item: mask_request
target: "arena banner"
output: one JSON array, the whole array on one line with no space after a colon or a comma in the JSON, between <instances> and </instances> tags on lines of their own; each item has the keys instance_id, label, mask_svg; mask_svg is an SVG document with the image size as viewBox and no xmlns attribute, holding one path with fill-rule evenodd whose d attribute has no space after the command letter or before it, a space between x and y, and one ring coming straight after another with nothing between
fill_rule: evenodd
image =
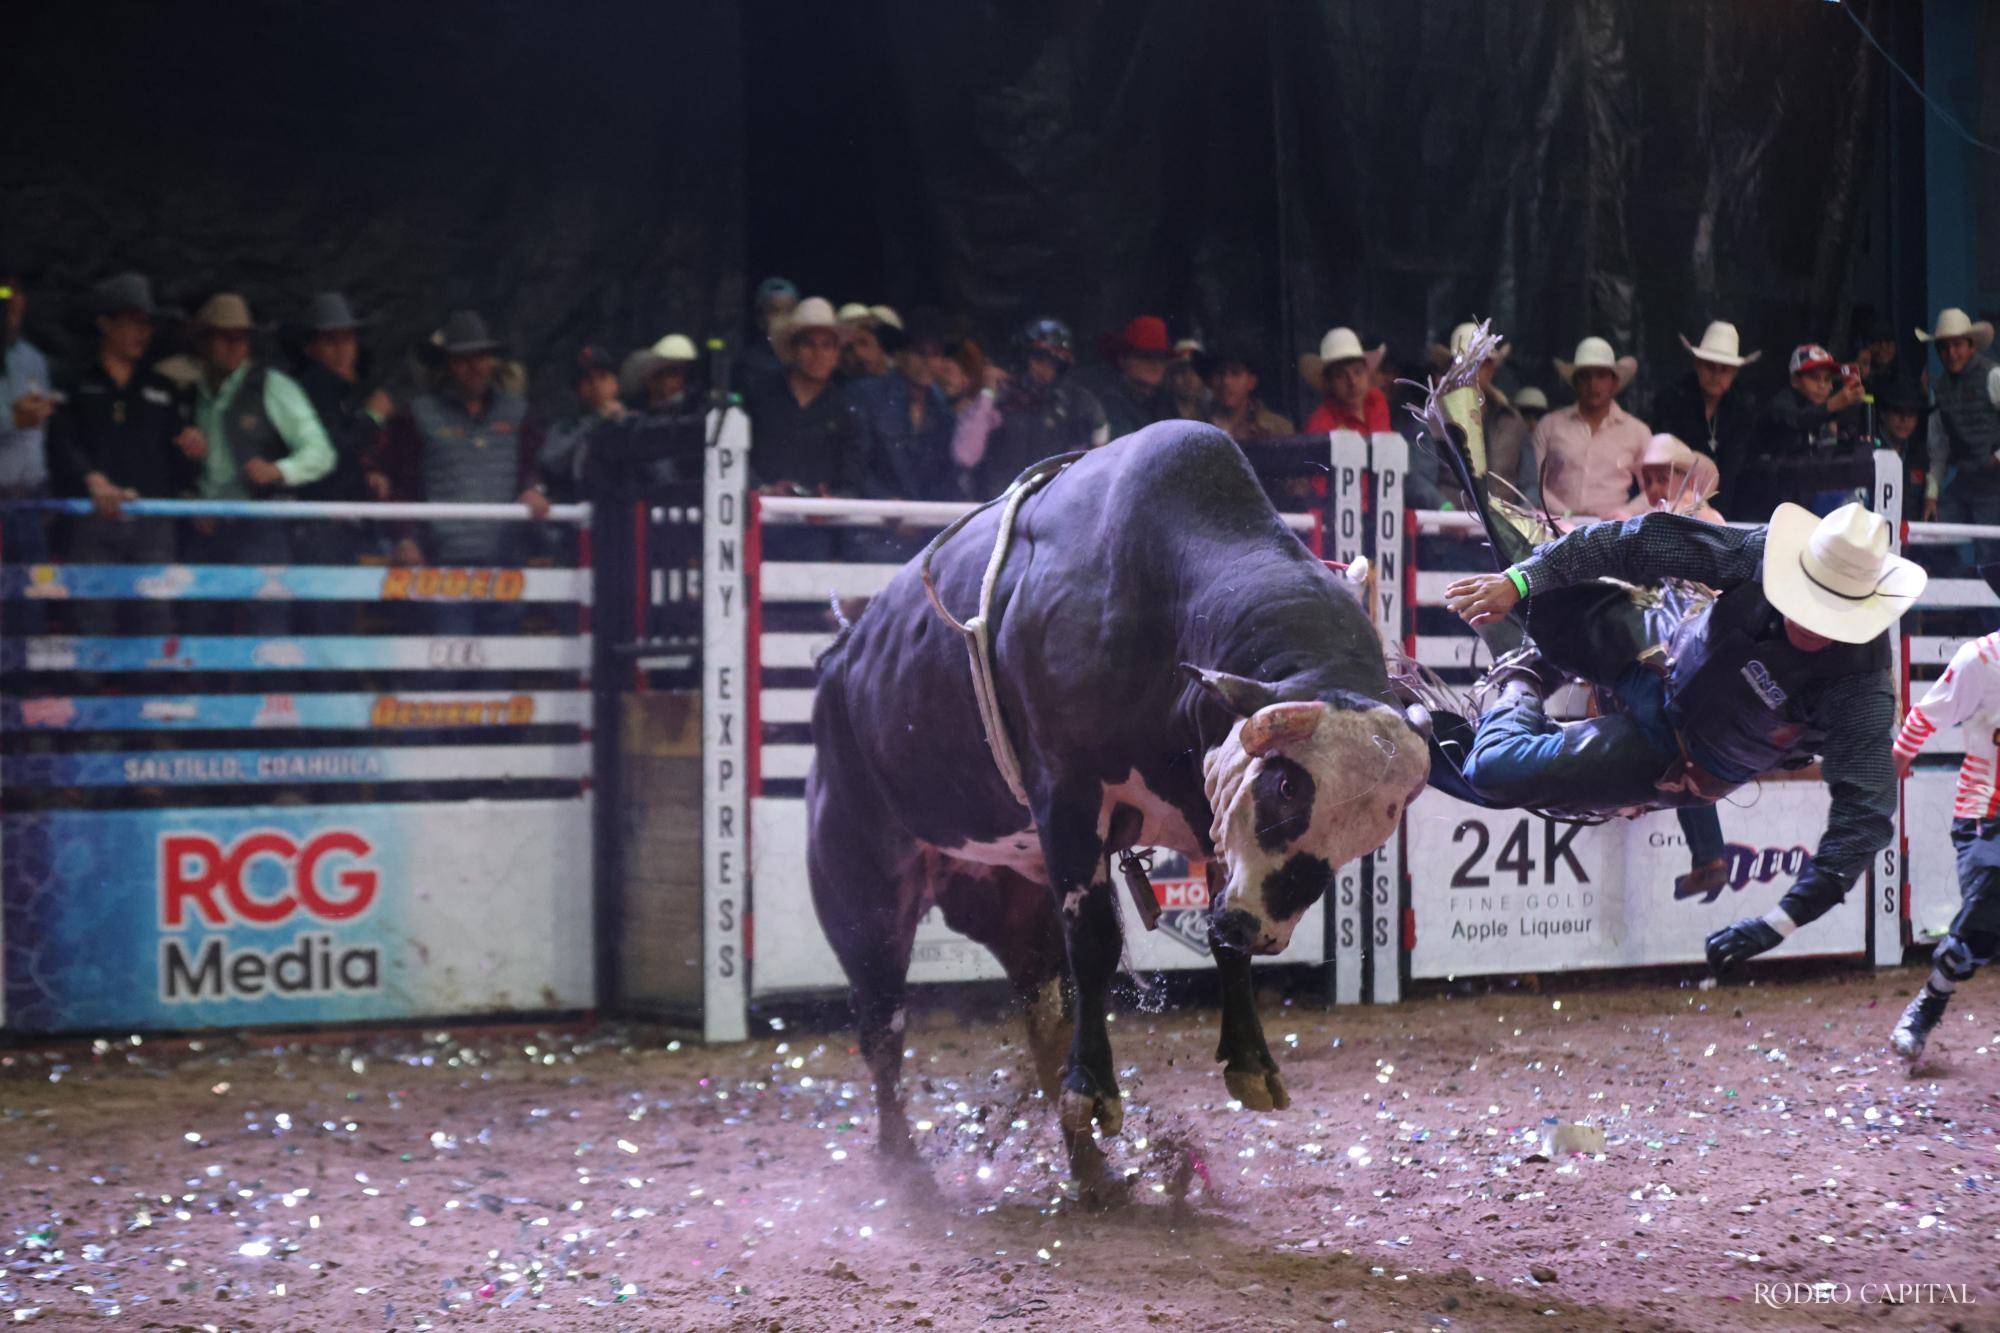
<instances>
[{"instance_id":1,"label":"arena banner","mask_svg":"<svg viewBox=\"0 0 2000 1333\"><path fill-rule=\"evenodd\" d=\"M755 741L754 678L746 662L758 619L748 599L756 595L753 500L746 494L751 438L746 415L733 408L709 418L711 445L705 457L702 538L702 755L703 759L702 862L703 1037L710 1042L740 1040L747 1036L747 946L745 923L749 907L751 795L754 790L746 750ZM801 857L798 906L807 906Z\"/></svg>"},{"instance_id":2,"label":"arena banner","mask_svg":"<svg viewBox=\"0 0 2000 1333\"><path fill-rule=\"evenodd\" d=\"M0 729L75 732L92 731L316 729L367 730L481 729L501 726L583 725L589 722L589 695L583 691L383 692L373 693L277 693L234 695L134 696L49 696L31 699L0 698Z\"/></svg>"},{"instance_id":3,"label":"arena banner","mask_svg":"<svg viewBox=\"0 0 2000 1333\"><path fill-rule=\"evenodd\" d=\"M2 820L6 1025L16 1031L155 1030L420 1018L458 1014L581 1008L593 1003L590 894L576 867L587 862L591 824L586 800L406 805L19 813Z\"/></svg>"},{"instance_id":4,"label":"arena banner","mask_svg":"<svg viewBox=\"0 0 2000 1333\"><path fill-rule=\"evenodd\" d=\"M42 565L0 567L0 596L10 600L164 600L563 603L589 601L589 571L565 569L199 565Z\"/></svg>"},{"instance_id":5,"label":"arena banner","mask_svg":"<svg viewBox=\"0 0 2000 1333\"><path fill-rule=\"evenodd\" d=\"M1912 770L1904 786L1904 836L1907 841L1907 875L1910 892L1909 921L1913 939L1919 943L1933 943L1947 933L1962 901L1956 866L1956 854L1950 839L1956 784L1956 758L1949 766L1918 766ZM1956 740L1955 731L1945 735Z\"/></svg>"},{"instance_id":6,"label":"arena banner","mask_svg":"<svg viewBox=\"0 0 2000 1333\"><path fill-rule=\"evenodd\" d=\"M794 797L758 797L751 802L752 887L754 911L753 996L847 988L847 980L823 933L811 899L806 870L806 817L804 801ZM1208 894L1203 865L1161 848L1155 851L1149 876L1162 911L1158 930L1147 932L1122 884L1116 886L1124 939L1122 968L1133 974L1204 968L1212 962L1207 942ZM950 929L934 906L919 923L908 977L913 983L962 982L1002 979L1005 972L986 948ZM1290 947L1278 957L1255 960L1260 964L1319 964L1326 961L1326 905L1323 901L1307 911L1296 926Z\"/></svg>"},{"instance_id":7,"label":"arena banner","mask_svg":"<svg viewBox=\"0 0 2000 1333\"><path fill-rule=\"evenodd\" d=\"M91 752L10 755L0 759L0 782L8 786L38 788L182 786L472 780L581 780L591 773L588 746L581 744L382 748L338 747L283 749L227 749L184 751Z\"/></svg>"},{"instance_id":8,"label":"arena banner","mask_svg":"<svg viewBox=\"0 0 2000 1333\"><path fill-rule=\"evenodd\" d=\"M539 670L583 671L589 666L589 642L571 635L487 636L123 636L89 637L39 636L0 640L0 671L190 671Z\"/></svg>"},{"instance_id":9,"label":"arena banner","mask_svg":"<svg viewBox=\"0 0 2000 1333\"><path fill-rule=\"evenodd\" d=\"M1824 827L1829 798L1822 783L1765 780L1718 807L1732 866L1722 888L1694 897L1678 897L1674 880L1690 866L1684 838L1674 815L1665 812L1597 825L1558 824L1524 812L1488 811L1427 791L1411 808L1407 825L1415 935L1410 975L1423 978L1702 962L1705 936L1737 919L1769 910L1810 860ZM1786 941L1770 957L1864 953L1873 879L1865 875L1839 906Z\"/></svg>"}]
</instances>

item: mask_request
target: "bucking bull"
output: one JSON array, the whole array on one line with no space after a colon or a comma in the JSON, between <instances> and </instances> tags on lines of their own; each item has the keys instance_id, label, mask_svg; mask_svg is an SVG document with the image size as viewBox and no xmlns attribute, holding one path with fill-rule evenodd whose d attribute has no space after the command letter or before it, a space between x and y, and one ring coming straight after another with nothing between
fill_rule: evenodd
<instances>
[{"instance_id":1,"label":"bucking bull","mask_svg":"<svg viewBox=\"0 0 2000 1333\"><path fill-rule=\"evenodd\" d=\"M1122 951L1112 866L1124 849L1159 845L1208 862L1211 946L1223 987L1219 1057L1230 1094L1255 1110L1288 1104L1253 1004L1249 958L1279 953L1341 864L1384 843L1425 783L1429 764L1421 710L1406 714L1391 692L1381 642L1352 586L1318 560L1282 522L1231 439L1205 424L1165 421L1080 457L1012 507L989 506L933 548L927 563L911 560L822 657L812 725L816 755L807 783L810 882L819 918L851 984L861 1050L875 1080L881 1149L899 1157L913 1152L899 1087L908 967L918 921L935 903L950 926L993 951L1022 1002L1040 1086L1056 1102L1073 1174L1088 1185L1103 1169L1092 1130L1117 1135L1123 1116L1107 1027L1107 992ZM966 640L940 610L970 620L984 607L991 686L985 712ZM1002 751L1019 756L1017 781L1003 771ZM1002 734L989 749L988 719Z\"/></svg>"}]
</instances>

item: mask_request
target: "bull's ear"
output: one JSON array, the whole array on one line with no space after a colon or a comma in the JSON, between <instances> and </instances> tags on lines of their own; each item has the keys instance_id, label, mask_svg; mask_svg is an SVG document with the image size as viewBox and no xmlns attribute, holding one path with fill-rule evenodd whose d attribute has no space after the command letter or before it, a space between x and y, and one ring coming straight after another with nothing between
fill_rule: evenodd
<instances>
[{"instance_id":1,"label":"bull's ear","mask_svg":"<svg viewBox=\"0 0 2000 1333\"><path fill-rule=\"evenodd\" d=\"M1180 668L1238 717L1248 718L1263 708L1280 701L1278 694L1272 687L1256 680L1204 668L1184 662Z\"/></svg>"}]
</instances>

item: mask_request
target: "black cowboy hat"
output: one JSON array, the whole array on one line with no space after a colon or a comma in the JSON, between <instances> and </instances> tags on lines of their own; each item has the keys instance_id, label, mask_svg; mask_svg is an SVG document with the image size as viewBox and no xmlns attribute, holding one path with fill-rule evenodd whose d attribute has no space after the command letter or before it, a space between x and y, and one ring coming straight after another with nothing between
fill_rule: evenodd
<instances>
[{"instance_id":1,"label":"black cowboy hat","mask_svg":"<svg viewBox=\"0 0 2000 1333\"><path fill-rule=\"evenodd\" d=\"M1921 385L1907 379L1899 379L1875 395L1874 406L1878 412L1894 410L1916 414L1920 420L1933 410L1933 405Z\"/></svg>"}]
</instances>

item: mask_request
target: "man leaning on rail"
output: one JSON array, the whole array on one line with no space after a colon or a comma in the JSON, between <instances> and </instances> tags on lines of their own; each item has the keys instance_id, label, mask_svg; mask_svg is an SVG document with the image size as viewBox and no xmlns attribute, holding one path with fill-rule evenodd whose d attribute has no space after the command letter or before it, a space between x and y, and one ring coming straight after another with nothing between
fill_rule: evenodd
<instances>
[{"instance_id":1,"label":"man leaning on rail","mask_svg":"<svg viewBox=\"0 0 2000 1333\"><path fill-rule=\"evenodd\" d=\"M1503 572L1461 579L1447 588L1446 605L1485 635L1514 618L1534 639L1498 662L1480 687L1477 724L1459 770L1473 797L1491 805L1598 816L1717 801L1772 769L1806 766L1817 755L1833 801L1810 866L1770 912L1719 929L1705 941L1709 966L1718 976L1778 943L1837 904L1893 833L1896 781L1891 749L1897 718L1888 633L1926 584L1923 569L1891 552L1887 521L1852 503L1821 520L1802 507L1782 503L1766 527L1738 531L1663 512L1584 527L1534 550ZM1578 676L1613 694L1619 709L1585 721L1560 725L1544 715L1542 697L1564 675ZM1629 585L1668 585L1648 613Z\"/></svg>"}]
</instances>

